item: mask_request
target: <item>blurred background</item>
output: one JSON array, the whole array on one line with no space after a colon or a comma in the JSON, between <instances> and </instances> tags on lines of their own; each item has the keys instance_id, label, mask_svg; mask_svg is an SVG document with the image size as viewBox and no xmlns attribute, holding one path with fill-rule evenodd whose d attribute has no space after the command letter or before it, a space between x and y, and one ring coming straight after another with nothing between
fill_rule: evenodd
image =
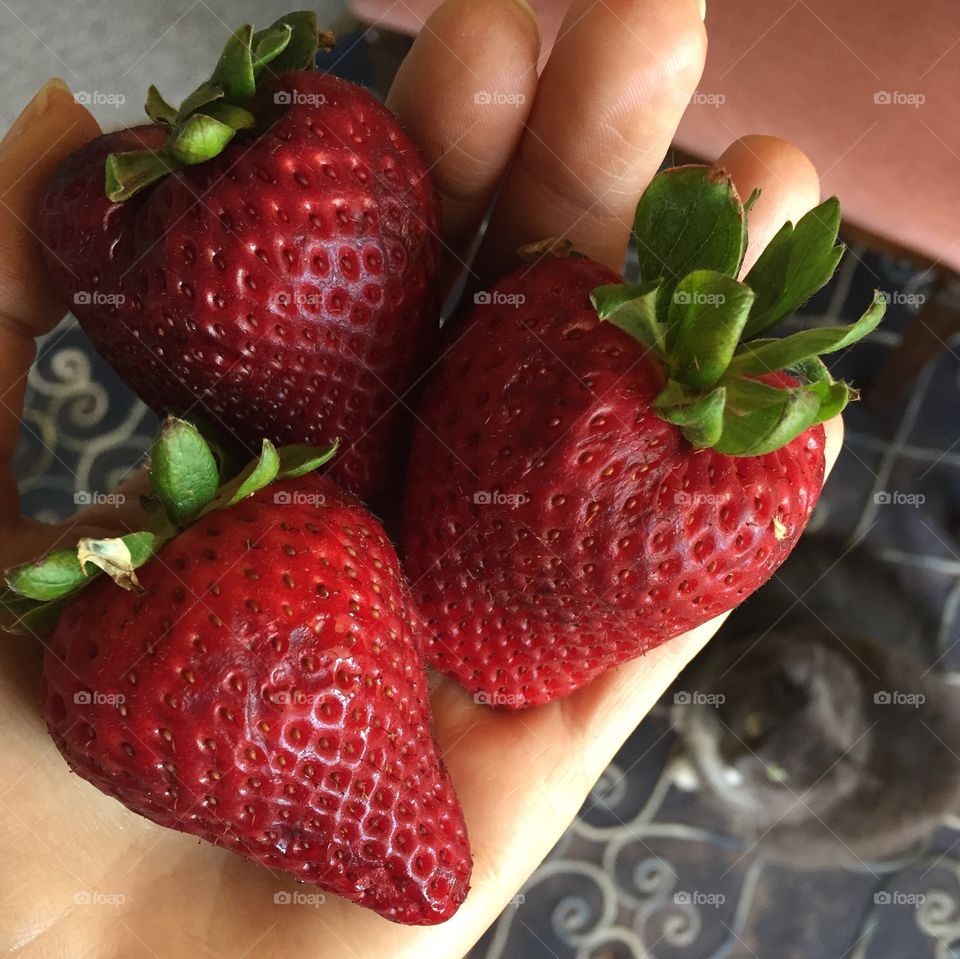
<instances>
[{"instance_id":1,"label":"blurred background","mask_svg":"<svg viewBox=\"0 0 960 959\"><path fill-rule=\"evenodd\" d=\"M829 192L842 198L849 251L833 283L790 322L794 328L851 321L877 288L889 299L888 321L833 369L862 389L863 400L847 413L846 445L812 522L809 541L751 606L733 616L713 647L744 650L721 663L695 663L622 749L561 841L474 951L475 957L710 959L940 959L960 955L960 817L954 690L960 683L960 356L955 349L960 326L960 110L960 8L951 0L831 4L825 0L726 0L706 13L711 42L706 70L667 162L717 156L735 137L751 131L791 138L813 159ZM6 127L48 75L61 75L107 128L137 122L150 81L175 103L186 94L238 22L267 23L285 11L286 2L127 0L0 0L5 55L0 64L0 126ZM17 466L26 511L42 519L62 518L92 493L112 489L148 447L156 422L94 353L70 319L44 340L31 380ZM351 10L341 3L316 3L321 18L341 39L323 66L382 93L434 2L359 0ZM548 49L567 4L536 1ZM798 669L784 649L814 640L818 647ZM731 699L750 706L741 729ZM802 732L802 749L782 731Z\"/></svg>"}]
</instances>

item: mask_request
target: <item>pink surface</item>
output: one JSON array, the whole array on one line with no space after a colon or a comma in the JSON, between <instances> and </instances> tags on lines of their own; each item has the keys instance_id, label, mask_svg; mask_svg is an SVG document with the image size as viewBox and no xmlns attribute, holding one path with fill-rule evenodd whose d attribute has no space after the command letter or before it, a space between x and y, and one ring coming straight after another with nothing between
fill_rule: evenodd
<instances>
[{"instance_id":1,"label":"pink surface","mask_svg":"<svg viewBox=\"0 0 960 959\"><path fill-rule=\"evenodd\" d=\"M707 12L710 45L704 77L675 138L679 148L709 158L717 157L734 139L748 133L770 133L792 141L810 156L821 173L824 195L838 194L849 222L953 268L960 269L960 23L960 4L955 0L928 0L908 6L895 0L764 0L714 0ZM437 0L411 0L408 4L355 0L352 7L362 18L407 31L417 31ZM567 1L533 0L543 26L545 48L551 44Z\"/></svg>"}]
</instances>

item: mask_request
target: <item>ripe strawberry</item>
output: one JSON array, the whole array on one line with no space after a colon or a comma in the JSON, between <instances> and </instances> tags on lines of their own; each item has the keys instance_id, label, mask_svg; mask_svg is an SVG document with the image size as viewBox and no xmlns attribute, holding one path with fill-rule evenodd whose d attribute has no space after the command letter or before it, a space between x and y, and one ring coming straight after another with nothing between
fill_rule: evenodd
<instances>
[{"instance_id":1,"label":"ripe strawberry","mask_svg":"<svg viewBox=\"0 0 960 959\"><path fill-rule=\"evenodd\" d=\"M334 478L363 497L375 499L391 481L402 441L398 398L410 385L437 323L438 215L436 201L423 161L392 115L362 88L313 70L318 38L313 14L290 14L263 32L245 26L230 40L212 77L174 110L151 88L146 108L154 123L100 136L69 157L49 183L40 212L39 231L52 277L98 351L142 399L154 409L197 414L238 437L266 436L277 443L328 443L337 437L352 437L330 469Z\"/></svg>"},{"instance_id":2,"label":"ripe strawberry","mask_svg":"<svg viewBox=\"0 0 960 959\"><path fill-rule=\"evenodd\" d=\"M69 601L95 563L132 588L124 590L102 575L62 611L45 654L43 708L51 735L74 772L155 823L186 832L336 893L403 924L433 924L451 917L466 896L472 863L461 810L431 733L427 689L416 619L394 549L379 524L356 499L309 470L326 460L267 446L253 478L226 488L205 512L204 503L217 489L209 453L191 426L177 420L167 426L154 454L153 481L173 523L196 518L184 533L138 533L120 540L89 541L7 574L11 588L39 599L65 592ZM252 492L279 473L279 483Z\"/></svg>"},{"instance_id":3,"label":"ripe strawberry","mask_svg":"<svg viewBox=\"0 0 960 959\"><path fill-rule=\"evenodd\" d=\"M852 393L846 384L834 382L816 354L846 346L876 326L884 310L878 302L851 328L810 330L781 340L756 339L825 283L838 263L839 206L832 199L778 234L742 283L737 280L746 244L744 210L727 179L704 167L670 170L656 178L638 205L636 225L643 283L626 284L608 269L586 258L544 259L509 276L475 308L427 389L415 434L406 492L404 540L408 572L428 628L427 660L490 703L519 707L540 704L578 689L603 671L638 655L736 605L767 580L797 542L820 492L824 473L824 432L818 424L841 409Z\"/></svg>"}]
</instances>

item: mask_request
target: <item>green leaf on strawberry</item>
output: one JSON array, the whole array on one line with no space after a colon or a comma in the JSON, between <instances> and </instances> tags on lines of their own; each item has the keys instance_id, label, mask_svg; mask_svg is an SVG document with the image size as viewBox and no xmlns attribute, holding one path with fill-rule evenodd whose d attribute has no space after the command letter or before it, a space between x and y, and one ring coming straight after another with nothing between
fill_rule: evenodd
<instances>
[{"instance_id":1,"label":"green leaf on strawberry","mask_svg":"<svg viewBox=\"0 0 960 959\"><path fill-rule=\"evenodd\" d=\"M712 168L699 166L683 166L668 170L654 178L640 199L635 214L634 227L641 280L646 283L660 279L661 296L658 302L658 317L665 322L674 289L685 276L695 270L709 270L735 277L741 265L747 242L744 209L729 177Z\"/></svg>"},{"instance_id":2,"label":"green leaf on strawberry","mask_svg":"<svg viewBox=\"0 0 960 959\"><path fill-rule=\"evenodd\" d=\"M599 317L617 326L651 350L665 371L666 383L653 405L659 418L677 426L695 449L711 448L730 456L759 456L786 445L805 430L838 414L857 393L846 384L836 382L818 356L845 348L875 330L885 312L885 302L878 296L857 322L850 325L812 329L779 339L758 339L830 280L842 256L843 246L837 242L841 211L836 198L829 198L794 224L786 223L764 249L744 279L738 279L747 240L746 212L757 194L742 206L728 177L707 166L685 166L658 174L639 201L635 225L642 284L607 284L594 289L590 298Z\"/></svg>"},{"instance_id":3,"label":"green leaf on strawberry","mask_svg":"<svg viewBox=\"0 0 960 959\"><path fill-rule=\"evenodd\" d=\"M804 303L828 282L834 274L845 248L836 242L840 224L841 214L838 198L831 197L802 217L795 226L789 222L785 223L763 251L747 275L746 282L758 295L745 330L745 338L755 337L771 328Z\"/></svg>"},{"instance_id":4,"label":"green leaf on strawberry","mask_svg":"<svg viewBox=\"0 0 960 959\"><path fill-rule=\"evenodd\" d=\"M195 426L183 420L171 417L164 422L151 454L151 482L153 491L160 500L171 523L175 526L181 526L196 516L214 498L220 482L217 463L211 448Z\"/></svg>"},{"instance_id":5,"label":"green leaf on strawberry","mask_svg":"<svg viewBox=\"0 0 960 959\"><path fill-rule=\"evenodd\" d=\"M291 69L308 70L313 68L318 46L318 36L315 13L301 10L280 18L268 28L255 32L250 24L241 27L228 40L210 77L190 93L176 110L163 99L155 87L149 88L145 110L149 118L170 131L166 142L160 150L141 150L110 154L105 163L105 192L110 200L122 202L169 173L184 167L205 162L220 154L239 130L253 127L257 119L251 109L259 78L268 71L272 74Z\"/></svg>"},{"instance_id":6,"label":"green leaf on strawberry","mask_svg":"<svg viewBox=\"0 0 960 959\"><path fill-rule=\"evenodd\" d=\"M668 309L667 348L672 357L673 374L678 381L697 388L710 388L717 383L730 363L741 337L754 297L753 291L747 286L724 274L708 270L696 270L686 275L676 286Z\"/></svg>"},{"instance_id":7,"label":"green leaf on strawberry","mask_svg":"<svg viewBox=\"0 0 960 959\"><path fill-rule=\"evenodd\" d=\"M46 632L54 625L61 611L90 582L105 573L126 590L140 589L135 572L192 522L216 510L229 508L279 479L297 478L329 462L336 453L338 442L325 449L298 444L278 449L264 439L260 456L243 467L236 475L226 474L210 444L193 424L172 416L165 419L150 455L151 496L147 498L146 522L149 528L117 537L83 538L73 547L59 549L38 560L9 569L5 575L6 588L0 592L0 613L12 622L4 628L12 632Z\"/></svg>"}]
</instances>

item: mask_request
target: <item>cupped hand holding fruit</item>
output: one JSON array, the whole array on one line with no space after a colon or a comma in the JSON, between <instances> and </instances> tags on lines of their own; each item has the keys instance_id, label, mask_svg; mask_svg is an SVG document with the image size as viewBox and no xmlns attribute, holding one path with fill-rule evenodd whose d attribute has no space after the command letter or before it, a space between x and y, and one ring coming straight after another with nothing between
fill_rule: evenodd
<instances>
[{"instance_id":1,"label":"cupped hand holding fruit","mask_svg":"<svg viewBox=\"0 0 960 959\"><path fill-rule=\"evenodd\" d=\"M716 629L715 621L603 676L566 698L520 714L490 711L446 679L432 690L434 727L465 813L475 860L471 894L452 920L433 928L401 928L333 896L321 906L275 904L275 893L294 889L292 882L186 836L151 826L69 774L37 715L39 648L28 638L5 638L0 648L0 704L7 732L7 760L2 774L0 844L7 870L0 906L3 947L45 957L63 954L325 956L459 955L481 933L557 839L612 755L670 681ZM512 0L456 0L435 13L397 77L390 104L424 155L439 191L448 263L454 269L500 179L510 167L477 268L481 288L513 265L513 249L546 236L563 236L604 265L619 268L637 199L655 171L702 66L704 40L697 2L646 0L575 4L542 78L536 79L537 29L524 7ZM4 389L0 453L8 464L18 428L25 380L37 337L60 319L31 224L41 190L63 157L97 133L91 117L62 89L48 86L0 147L4 248L0 257L0 380ZM750 261L786 219L796 219L819 201L817 178L805 157L780 141L757 137L738 141L721 160L743 197L763 188L750 214ZM5 567L109 523L103 512L50 528L17 517L15 480L7 467L0 481L4 504L1 564ZM832 465L840 443L839 421L827 425L827 464ZM474 96L482 90L523 94L500 106ZM115 908L83 904L83 894L124 897Z\"/></svg>"}]
</instances>

